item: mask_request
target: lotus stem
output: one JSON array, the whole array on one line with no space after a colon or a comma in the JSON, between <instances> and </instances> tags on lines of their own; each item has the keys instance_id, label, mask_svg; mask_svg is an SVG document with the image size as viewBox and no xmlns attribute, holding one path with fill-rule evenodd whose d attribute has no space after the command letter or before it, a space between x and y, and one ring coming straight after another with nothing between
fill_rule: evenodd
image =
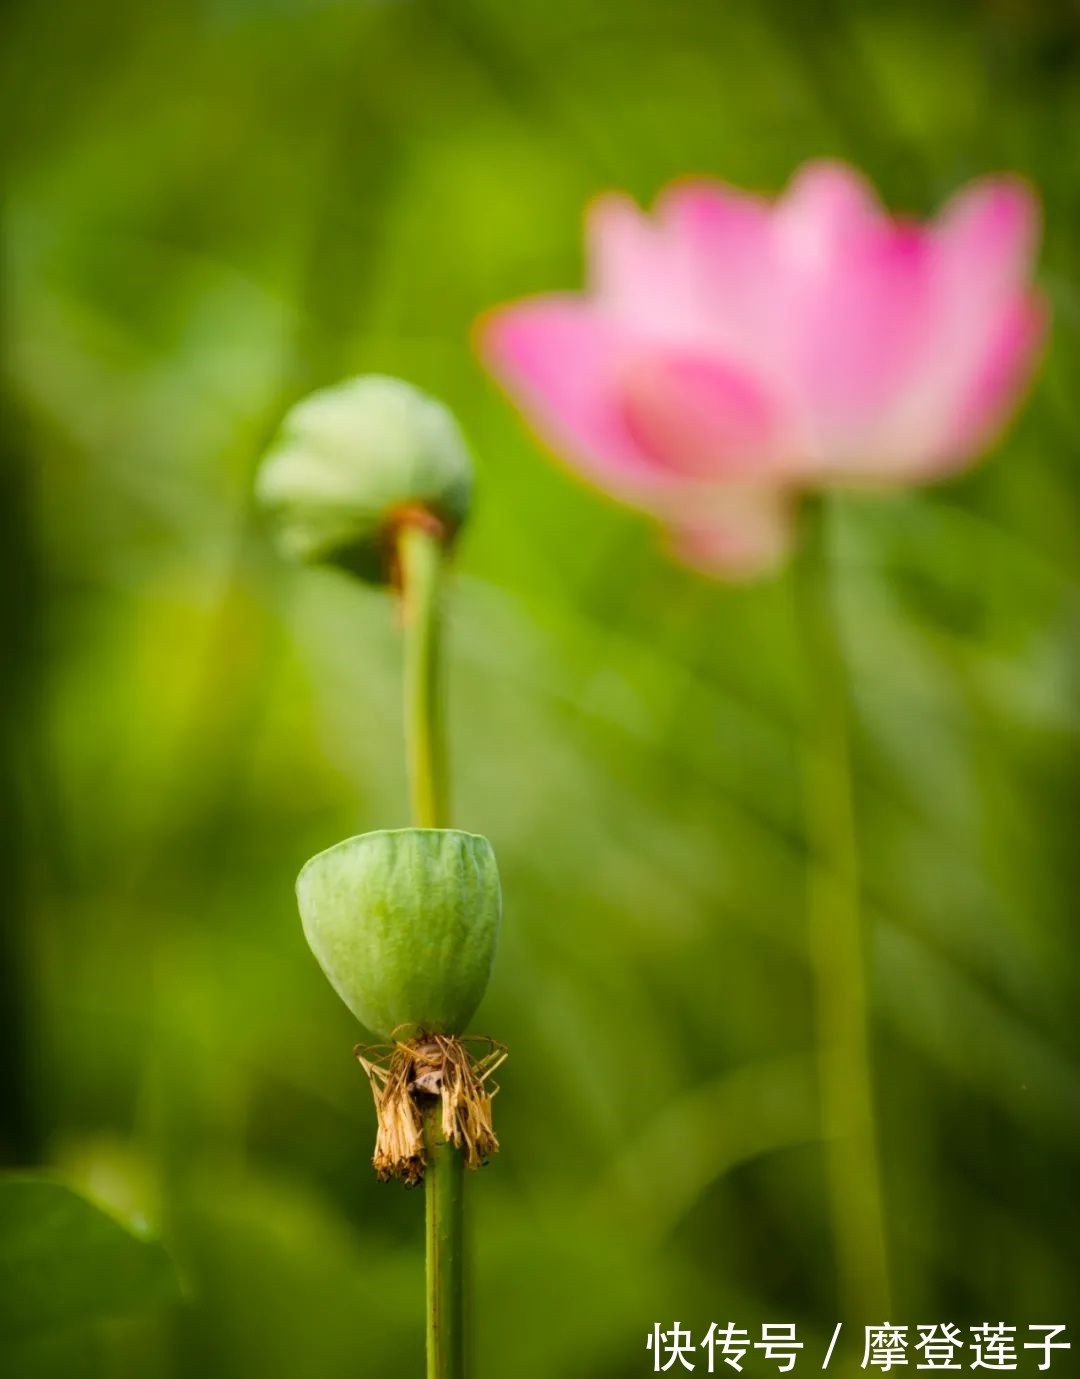
<instances>
[{"instance_id":1,"label":"lotus stem","mask_svg":"<svg viewBox=\"0 0 1080 1379\"><path fill-rule=\"evenodd\" d=\"M434 1098L424 1111L425 1181L427 1285L427 1379L460 1379L464 1374L463 1301L464 1287L464 1169L461 1151L443 1138L441 1102Z\"/></svg>"},{"instance_id":2,"label":"lotus stem","mask_svg":"<svg viewBox=\"0 0 1080 1379\"><path fill-rule=\"evenodd\" d=\"M419 827L447 827L449 813L440 682L440 576L443 554L441 533L435 520L422 511L404 514L397 530L397 562L403 602L405 656L405 719L412 822Z\"/></svg>"},{"instance_id":3,"label":"lotus stem","mask_svg":"<svg viewBox=\"0 0 1080 1379\"><path fill-rule=\"evenodd\" d=\"M798 617L805 646L810 697L804 778L808 859L808 943L814 987L817 1054L828 1200L836 1259L839 1295L845 1318L857 1325L887 1320L890 1292L885 1215L874 1113L866 932L860 904L860 886L851 761L848 678L831 595L824 499L807 503L806 550L795 574Z\"/></svg>"},{"instance_id":4,"label":"lotus stem","mask_svg":"<svg viewBox=\"0 0 1080 1379\"><path fill-rule=\"evenodd\" d=\"M396 554L403 602L405 665L405 719L412 819L416 826L432 828L446 827L449 811L440 685L440 578L443 555L441 532L428 514L406 514L398 528ZM426 1327L427 1379L464 1379L464 1246L463 1162L461 1150L443 1137L441 1101L433 1096L423 1110L425 1211L426 1217Z\"/></svg>"}]
</instances>

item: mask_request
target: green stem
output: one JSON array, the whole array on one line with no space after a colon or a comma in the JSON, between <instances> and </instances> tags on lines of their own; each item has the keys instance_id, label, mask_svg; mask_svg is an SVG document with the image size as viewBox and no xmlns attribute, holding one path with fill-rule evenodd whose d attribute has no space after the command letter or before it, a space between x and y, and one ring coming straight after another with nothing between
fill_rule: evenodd
<instances>
[{"instance_id":1,"label":"green stem","mask_svg":"<svg viewBox=\"0 0 1080 1379\"><path fill-rule=\"evenodd\" d=\"M439 580L443 549L439 535L422 524L406 522L398 533L398 555L404 605L405 668L405 720L412 820L416 826L432 828L445 826L448 815L445 756L439 678Z\"/></svg>"},{"instance_id":2,"label":"green stem","mask_svg":"<svg viewBox=\"0 0 1080 1379\"><path fill-rule=\"evenodd\" d=\"M464 1263L462 1244L464 1223L463 1162L460 1150L443 1140L441 1132L441 1103L433 1102L423 1115L426 1159L425 1184L427 1276L427 1379L459 1379L464 1373L463 1319Z\"/></svg>"},{"instance_id":3,"label":"green stem","mask_svg":"<svg viewBox=\"0 0 1080 1379\"><path fill-rule=\"evenodd\" d=\"M439 533L423 522L405 522L398 533L397 551L404 605L405 672L405 716L412 819L418 827L446 827L448 813L445 753L439 676L441 539ZM426 1237L427 1379L464 1379L464 1256L463 1163L460 1151L441 1137L441 1103L434 1101L424 1111Z\"/></svg>"},{"instance_id":4,"label":"green stem","mask_svg":"<svg viewBox=\"0 0 1080 1379\"><path fill-rule=\"evenodd\" d=\"M806 554L796 574L799 619L804 639L811 696L805 772L806 822L809 853L808 902L808 940L815 990L818 1066L826 1163L827 1188L844 1317L857 1326L886 1322L890 1305L886 1229L874 1114L866 942L862 918L850 748L847 674L830 595L824 507L808 513Z\"/></svg>"}]
</instances>

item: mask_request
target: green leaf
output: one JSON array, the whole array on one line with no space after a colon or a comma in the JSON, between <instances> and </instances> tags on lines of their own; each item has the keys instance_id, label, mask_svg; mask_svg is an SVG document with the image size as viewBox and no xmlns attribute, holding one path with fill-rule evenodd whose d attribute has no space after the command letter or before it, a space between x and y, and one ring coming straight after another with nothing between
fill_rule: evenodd
<instances>
[{"instance_id":1,"label":"green leaf","mask_svg":"<svg viewBox=\"0 0 1080 1379\"><path fill-rule=\"evenodd\" d=\"M127 1315L177 1295L175 1267L159 1243L133 1235L124 1225L62 1183L30 1175L8 1175L0 1178L0 1349L51 1331L109 1316Z\"/></svg>"}]
</instances>

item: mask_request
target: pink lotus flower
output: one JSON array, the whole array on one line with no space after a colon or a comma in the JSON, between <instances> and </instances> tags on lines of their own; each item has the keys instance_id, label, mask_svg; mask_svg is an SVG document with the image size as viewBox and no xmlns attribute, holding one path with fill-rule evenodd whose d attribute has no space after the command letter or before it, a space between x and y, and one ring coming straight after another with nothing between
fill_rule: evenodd
<instances>
[{"instance_id":1,"label":"pink lotus flower","mask_svg":"<svg viewBox=\"0 0 1080 1379\"><path fill-rule=\"evenodd\" d=\"M889 217L859 173L840 163L816 162L805 165L775 202L712 181L680 182L667 187L650 217L622 194L606 194L591 204L587 219L588 291L541 296L497 309L480 322L481 355L547 443L597 486L659 519L681 558L711 572L745 576L777 565L792 544L794 503L800 491L827 484L914 483L935 479L970 465L1006 422L1032 372L1045 328L1047 311L1029 283L1038 230L1038 204L1025 184L1006 177L982 178L963 189L926 225Z\"/></svg>"}]
</instances>

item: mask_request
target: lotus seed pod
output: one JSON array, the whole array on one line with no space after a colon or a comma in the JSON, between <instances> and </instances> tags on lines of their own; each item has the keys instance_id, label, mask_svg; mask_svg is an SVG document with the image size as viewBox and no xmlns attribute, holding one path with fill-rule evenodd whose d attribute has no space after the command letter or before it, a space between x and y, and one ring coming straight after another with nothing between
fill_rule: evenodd
<instances>
[{"instance_id":1,"label":"lotus seed pod","mask_svg":"<svg viewBox=\"0 0 1080 1379\"><path fill-rule=\"evenodd\" d=\"M256 477L256 497L273 522L279 548L289 557L309 562L339 564L371 582L387 581L389 539L402 512L428 513L450 540L467 515L472 490L472 466L466 444L454 417L443 405L400 379L368 374L316 392L290 409Z\"/></svg>"},{"instance_id":2,"label":"lotus seed pod","mask_svg":"<svg viewBox=\"0 0 1080 1379\"><path fill-rule=\"evenodd\" d=\"M486 838L453 830L405 829L370 833L347 839L309 860L296 881L299 906L306 940L334 989L361 1023L383 1038L408 1025L431 1034L462 1034L486 990L493 962L501 916L501 894L494 852Z\"/></svg>"}]
</instances>

